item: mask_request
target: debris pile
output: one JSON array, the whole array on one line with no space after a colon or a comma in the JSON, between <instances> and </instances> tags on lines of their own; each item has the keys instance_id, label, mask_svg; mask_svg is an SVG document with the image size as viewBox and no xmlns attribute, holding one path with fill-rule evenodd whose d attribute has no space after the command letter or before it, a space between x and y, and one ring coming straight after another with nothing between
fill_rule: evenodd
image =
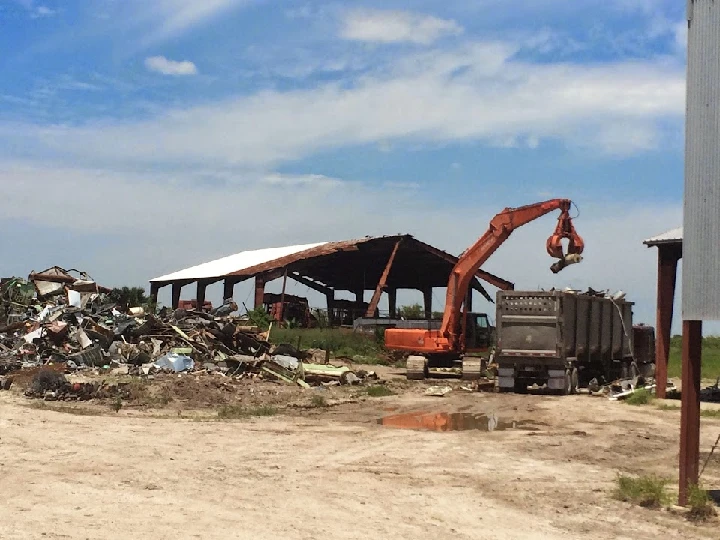
<instances>
[{"instance_id":1,"label":"debris pile","mask_svg":"<svg viewBox=\"0 0 720 540\"><path fill-rule=\"evenodd\" d=\"M232 315L238 306L230 299L210 312L193 309L163 309L156 314L147 308L122 306L111 298L111 290L100 286L85 273L55 267L43 272L30 274L28 279L13 278L0 283L0 389L8 389L12 383L14 372L50 366L61 367L64 373L90 372L103 374L149 376L159 373L199 372L233 378L263 378L306 387L313 385L358 384L378 377L373 373L355 372L346 367L330 365L325 351L300 351L289 345L272 346L268 340L269 332L262 333L246 319ZM122 388L101 383L71 383L60 373L44 370L36 375L26 394L47 399L88 399L92 397L115 397L122 394Z\"/></svg>"}]
</instances>

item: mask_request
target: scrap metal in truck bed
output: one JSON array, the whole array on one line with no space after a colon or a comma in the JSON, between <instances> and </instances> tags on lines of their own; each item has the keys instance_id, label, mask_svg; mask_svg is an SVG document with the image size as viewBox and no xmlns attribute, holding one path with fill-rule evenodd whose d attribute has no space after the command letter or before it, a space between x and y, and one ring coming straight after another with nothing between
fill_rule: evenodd
<instances>
[{"instance_id":1,"label":"scrap metal in truck bed","mask_svg":"<svg viewBox=\"0 0 720 540\"><path fill-rule=\"evenodd\" d=\"M497 314L496 321L497 343L495 358L498 368L498 387L500 391L525 392L529 386L536 384L566 394L576 392L578 387L585 387L592 379L607 383L622 377L651 376L654 372L654 327L641 325L633 326L633 304L622 297L612 297L564 291L499 291L497 295Z\"/></svg>"}]
</instances>

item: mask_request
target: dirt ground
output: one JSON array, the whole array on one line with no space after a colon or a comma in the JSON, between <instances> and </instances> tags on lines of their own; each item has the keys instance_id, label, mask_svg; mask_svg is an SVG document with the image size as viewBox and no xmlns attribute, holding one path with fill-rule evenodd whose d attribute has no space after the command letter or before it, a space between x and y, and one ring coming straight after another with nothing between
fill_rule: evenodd
<instances>
[{"instance_id":1,"label":"dirt ground","mask_svg":"<svg viewBox=\"0 0 720 540\"><path fill-rule=\"evenodd\" d=\"M442 398L425 396L426 382L408 383L392 370L381 372L397 395L372 398L360 387L305 391L277 384L246 382L232 392L220 385L202 408L188 378L179 385L183 393L164 392L164 399L137 407L127 404L116 413L105 403L49 403L25 398L18 390L0 393L0 537L4 539L67 538L107 539L145 538L262 539L373 538L543 539L592 537L638 539L675 538L718 538L719 521L696 525L674 510L648 510L613 500L612 494L618 472L676 477L680 412L649 406L635 407L585 395L563 397L466 392L459 381L449 382L456 389ZM501 426L516 420L518 428L443 432L402 429L380 425L377 419L408 412L492 414ZM268 401L279 409L274 416L219 420L216 408L234 401L220 398L230 392L238 402L254 405ZM701 446L704 459L720 431L720 419L703 417ZM720 456L713 456L702 478L707 489L720 487Z\"/></svg>"}]
</instances>

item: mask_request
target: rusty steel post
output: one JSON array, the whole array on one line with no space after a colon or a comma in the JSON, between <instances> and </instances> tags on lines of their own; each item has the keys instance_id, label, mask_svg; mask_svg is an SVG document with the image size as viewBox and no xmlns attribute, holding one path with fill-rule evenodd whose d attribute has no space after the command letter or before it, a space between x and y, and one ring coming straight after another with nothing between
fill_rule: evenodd
<instances>
[{"instance_id":1,"label":"rusty steel post","mask_svg":"<svg viewBox=\"0 0 720 540\"><path fill-rule=\"evenodd\" d=\"M679 505L684 506L688 503L688 487L698 483L699 460L700 410L701 354L702 338L702 321L683 321L682 352L681 422L679 465Z\"/></svg>"},{"instance_id":2,"label":"rusty steel post","mask_svg":"<svg viewBox=\"0 0 720 540\"><path fill-rule=\"evenodd\" d=\"M255 278L254 306L254 308L258 308L264 305L265 279L264 275L257 275Z\"/></svg>"},{"instance_id":3,"label":"rusty steel post","mask_svg":"<svg viewBox=\"0 0 720 540\"><path fill-rule=\"evenodd\" d=\"M283 277L283 282L280 302L280 306L278 318L281 323L284 319L283 319L285 303L285 298L288 274L287 273L287 267L285 267Z\"/></svg>"},{"instance_id":4,"label":"rusty steel post","mask_svg":"<svg viewBox=\"0 0 720 540\"><path fill-rule=\"evenodd\" d=\"M669 245L658 245L657 308L657 322L656 351L655 355L656 361L656 394L658 398L666 398L668 365L671 335L671 330L676 282L678 261L681 255L677 247Z\"/></svg>"}]
</instances>

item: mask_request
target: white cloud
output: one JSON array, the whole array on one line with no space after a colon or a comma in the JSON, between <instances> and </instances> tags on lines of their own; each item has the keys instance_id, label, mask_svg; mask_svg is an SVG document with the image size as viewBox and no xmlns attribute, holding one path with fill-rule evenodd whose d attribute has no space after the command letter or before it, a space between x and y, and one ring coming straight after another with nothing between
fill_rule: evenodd
<instances>
[{"instance_id":1,"label":"white cloud","mask_svg":"<svg viewBox=\"0 0 720 540\"><path fill-rule=\"evenodd\" d=\"M53 16L57 14L57 10L52 9L44 5L35 5L34 0L14 0L29 12L31 18L38 18L49 17Z\"/></svg>"},{"instance_id":2,"label":"white cloud","mask_svg":"<svg viewBox=\"0 0 720 540\"><path fill-rule=\"evenodd\" d=\"M508 44L480 43L456 49L412 56L377 74L349 82L323 84L311 89L280 91L270 90L206 105L170 110L144 121L97 121L78 126L1 126L0 132L16 141L25 137L28 147L40 145L70 154L123 162L151 163L217 163L225 165L266 166L303 157L318 151L361 144L390 144L400 140L432 144L459 141L477 141L492 145L518 145L534 147L548 139L604 152L626 155L656 147L667 129L681 130L684 107L685 82L683 65L658 61L626 61L591 65L536 63L513 59L514 48Z\"/></svg>"},{"instance_id":3,"label":"white cloud","mask_svg":"<svg viewBox=\"0 0 720 540\"><path fill-rule=\"evenodd\" d=\"M11 259L0 262L0 275L21 274L45 265L66 264L88 270L95 278L110 285L145 284L152 277L243 250L405 232L449 252L459 254L485 231L492 216L504 207L536 202L530 198L500 200L491 195L478 207L474 199L446 208L427 200L422 191L409 189L407 183L385 184L381 188L317 176L205 171L202 175L219 181L216 186L198 183L198 173L183 171L172 173L138 173L47 164L0 163L0 184L4 189L0 204L0 213L7 226L32 226L34 241L16 244ZM516 283L517 288L566 287L624 290L635 303L636 320L654 323L656 252L641 245L644 239L681 223L681 206L624 201L577 198L581 213L575 224L586 243L585 261L554 276L548 269L552 261L545 252L545 241L555 227L556 212L518 229L485 265L486 269ZM46 260L37 247L43 242L37 231L43 229L62 238L62 261ZM270 210L273 226L248 228L248 224L266 222ZM165 217L182 215L184 225ZM458 234L458 214L463 216L463 228ZM62 211L57 209L57 200L63 200ZM230 214L242 219L227 219Z\"/></svg>"},{"instance_id":4,"label":"white cloud","mask_svg":"<svg viewBox=\"0 0 720 540\"><path fill-rule=\"evenodd\" d=\"M231 10L251 2L252 0L157 0L150 2L143 0L131 0L136 9L135 16L136 22L152 21L152 29L144 41L145 46L180 34L198 25L202 24Z\"/></svg>"},{"instance_id":5,"label":"white cloud","mask_svg":"<svg viewBox=\"0 0 720 540\"><path fill-rule=\"evenodd\" d=\"M388 43L405 42L427 45L444 36L459 35L464 31L455 21L422 14L405 11L392 11L359 9L347 12L343 18L340 36L346 39L358 41Z\"/></svg>"},{"instance_id":6,"label":"white cloud","mask_svg":"<svg viewBox=\"0 0 720 540\"><path fill-rule=\"evenodd\" d=\"M145 65L148 70L160 73L166 75L194 75L198 73L196 65L190 61L176 61L170 60L162 56L153 56L145 59Z\"/></svg>"},{"instance_id":7,"label":"white cloud","mask_svg":"<svg viewBox=\"0 0 720 540\"><path fill-rule=\"evenodd\" d=\"M36 18L49 17L53 16L57 13L56 10L51 9L46 6L39 6L34 8L32 16Z\"/></svg>"}]
</instances>

